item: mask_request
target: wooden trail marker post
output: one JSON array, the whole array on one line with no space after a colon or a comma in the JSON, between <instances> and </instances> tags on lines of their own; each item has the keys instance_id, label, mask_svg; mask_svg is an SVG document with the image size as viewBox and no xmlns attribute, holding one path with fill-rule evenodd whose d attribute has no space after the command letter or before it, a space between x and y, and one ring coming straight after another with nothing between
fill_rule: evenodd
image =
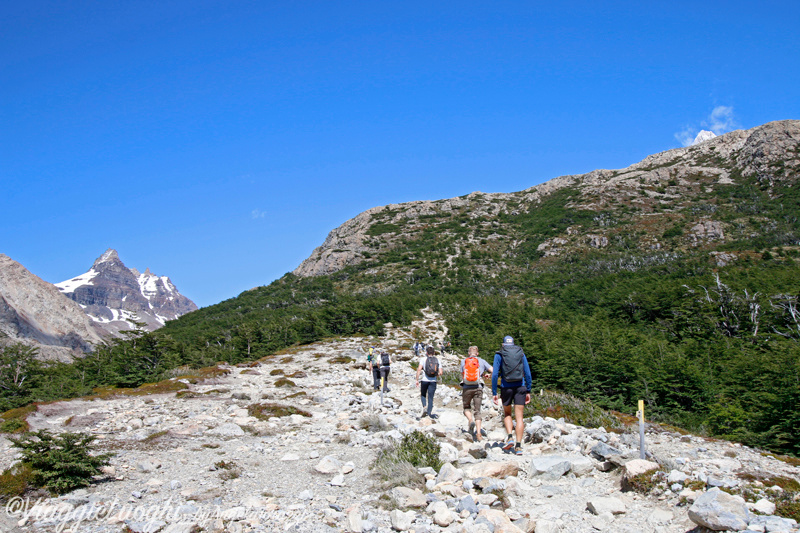
<instances>
[{"instance_id":1,"label":"wooden trail marker post","mask_svg":"<svg viewBox=\"0 0 800 533\"><path fill-rule=\"evenodd\" d=\"M639 399L638 404L638 409L637 415L639 419L639 426L640 448L640 459L646 459L645 438L645 430L644 407L644 401Z\"/></svg>"}]
</instances>

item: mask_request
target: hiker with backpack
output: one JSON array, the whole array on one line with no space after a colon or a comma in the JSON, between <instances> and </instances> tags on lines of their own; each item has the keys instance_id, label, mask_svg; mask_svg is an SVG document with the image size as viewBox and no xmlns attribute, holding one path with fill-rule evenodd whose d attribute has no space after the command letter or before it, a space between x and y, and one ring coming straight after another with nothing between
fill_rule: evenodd
<instances>
[{"instance_id":1,"label":"hiker with backpack","mask_svg":"<svg viewBox=\"0 0 800 533\"><path fill-rule=\"evenodd\" d=\"M377 355L374 352L373 348L371 346L367 358L367 369L371 372L373 380L373 390L378 392L380 385L380 381L381 377L380 372L380 367Z\"/></svg>"},{"instance_id":2,"label":"hiker with backpack","mask_svg":"<svg viewBox=\"0 0 800 533\"><path fill-rule=\"evenodd\" d=\"M481 409L484 385L482 378L485 374L492 372L492 367L484 360L478 357L478 346L470 346L468 350L468 356L461 361L460 368L462 379L462 401L464 413L469 423L469 432L477 443L482 440L481 427L482 422Z\"/></svg>"},{"instance_id":3,"label":"hiker with backpack","mask_svg":"<svg viewBox=\"0 0 800 533\"><path fill-rule=\"evenodd\" d=\"M416 386L420 387L420 392L423 409L421 418L427 416L434 419L439 417L432 413L433 405L433 400L437 384L437 378L442 375L442 369L438 359L435 355L434 347L428 346L426 352L426 357L421 360L417 368L416 377Z\"/></svg>"},{"instance_id":4,"label":"hiker with backpack","mask_svg":"<svg viewBox=\"0 0 800 533\"><path fill-rule=\"evenodd\" d=\"M379 365L380 363L379 371L379 375L383 382L383 392L386 393L391 391L388 387L388 379L390 372L391 359L389 354L383 350L380 355Z\"/></svg>"},{"instance_id":5,"label":"hiker with backpack","mask_svg":"<svg viewBox=\"0 0 800 533\"><path fill-rule=\"evenodd\" d=\"M516 455L522 455L522 444L524 432L523 414L525 405L530 402L530 393L532 385L531 371L526 357L521 347L515 345L512 336L505 336L500 349L495 354L492 375L492 391L494 404L498 404L497 387L497 380L500 379L501 396L504 413L504 424L507 435L506 443L501 447L508 452L513 448ZM512 433L513 426L512 417L512 404L516 423L516 441Z\"/></svg>"}]
</instances>

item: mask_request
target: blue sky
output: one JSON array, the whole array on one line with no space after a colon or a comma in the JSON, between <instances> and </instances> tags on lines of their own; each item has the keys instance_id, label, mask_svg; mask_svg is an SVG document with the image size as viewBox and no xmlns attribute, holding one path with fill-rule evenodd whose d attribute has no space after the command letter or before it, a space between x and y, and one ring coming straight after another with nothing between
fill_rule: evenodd
<instances>
[{"instance_id":1,"label":"blue sky","mask_svg":"<svg viewBox=\"0 0 800 533\"><path fill-rule=\"evenodd\" d=\"M369 207L409 201L448 198L473 192L516 192L560 175L629 166L650 154L676 147L701 129L732 130L800 116L800 4L796 2L505 2L160 1L112 2L0 1L0 251L54 284L84 272L108 248L116 248L127 266L170 276L180 291L204 307L270 282L295 268L338 225Z\"/></svg>"}]
</instances>

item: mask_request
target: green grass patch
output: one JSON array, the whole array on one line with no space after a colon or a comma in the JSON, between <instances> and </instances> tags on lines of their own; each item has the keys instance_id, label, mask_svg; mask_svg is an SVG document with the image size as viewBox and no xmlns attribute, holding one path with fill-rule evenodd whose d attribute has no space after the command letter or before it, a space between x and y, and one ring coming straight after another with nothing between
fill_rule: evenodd
<instances>
[{"instance_id":1,"label":"green grass patch","mask_svg":"<svg viewBox=\"0 0 800 533\"><path fill-rule=\"evenodd\" d=\"M273 417L283 417L297 414L307 417L311 417L310 413L301 409L292 406L275 403L261 403L257 404L252 404L248 406L248 415L261 420L267 420Z\"/></svg>"}]
</instances>

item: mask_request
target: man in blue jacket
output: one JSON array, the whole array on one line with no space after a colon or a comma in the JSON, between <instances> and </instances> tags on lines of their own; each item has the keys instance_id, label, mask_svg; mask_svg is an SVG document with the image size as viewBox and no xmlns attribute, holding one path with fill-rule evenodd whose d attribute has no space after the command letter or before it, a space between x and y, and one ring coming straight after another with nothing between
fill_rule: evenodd
<instances>
[{"instance_id":1,"label":"man in blue jacket","mask_svg":"<svg viewBox=\"0 0 800 533\"><path fill-rule=\"evenodd\" d=\"M531 371L526 357L521 347L515 345L512 336L505 336L499 351L495 354L492 375L492 391L494 404L498 403L497 389L498 377L500 378L501 397L504 411L504 424L507 435L506 443L501 447L506 451L514 449L516 455L522 455L522 444L524 432L523 414L525 405L530 402L530 393L532 385ZM516 442L512 433L513 426L512 417L512 404L514 408L514 417L516 421Z\"/></svg>"}]
</instances>

